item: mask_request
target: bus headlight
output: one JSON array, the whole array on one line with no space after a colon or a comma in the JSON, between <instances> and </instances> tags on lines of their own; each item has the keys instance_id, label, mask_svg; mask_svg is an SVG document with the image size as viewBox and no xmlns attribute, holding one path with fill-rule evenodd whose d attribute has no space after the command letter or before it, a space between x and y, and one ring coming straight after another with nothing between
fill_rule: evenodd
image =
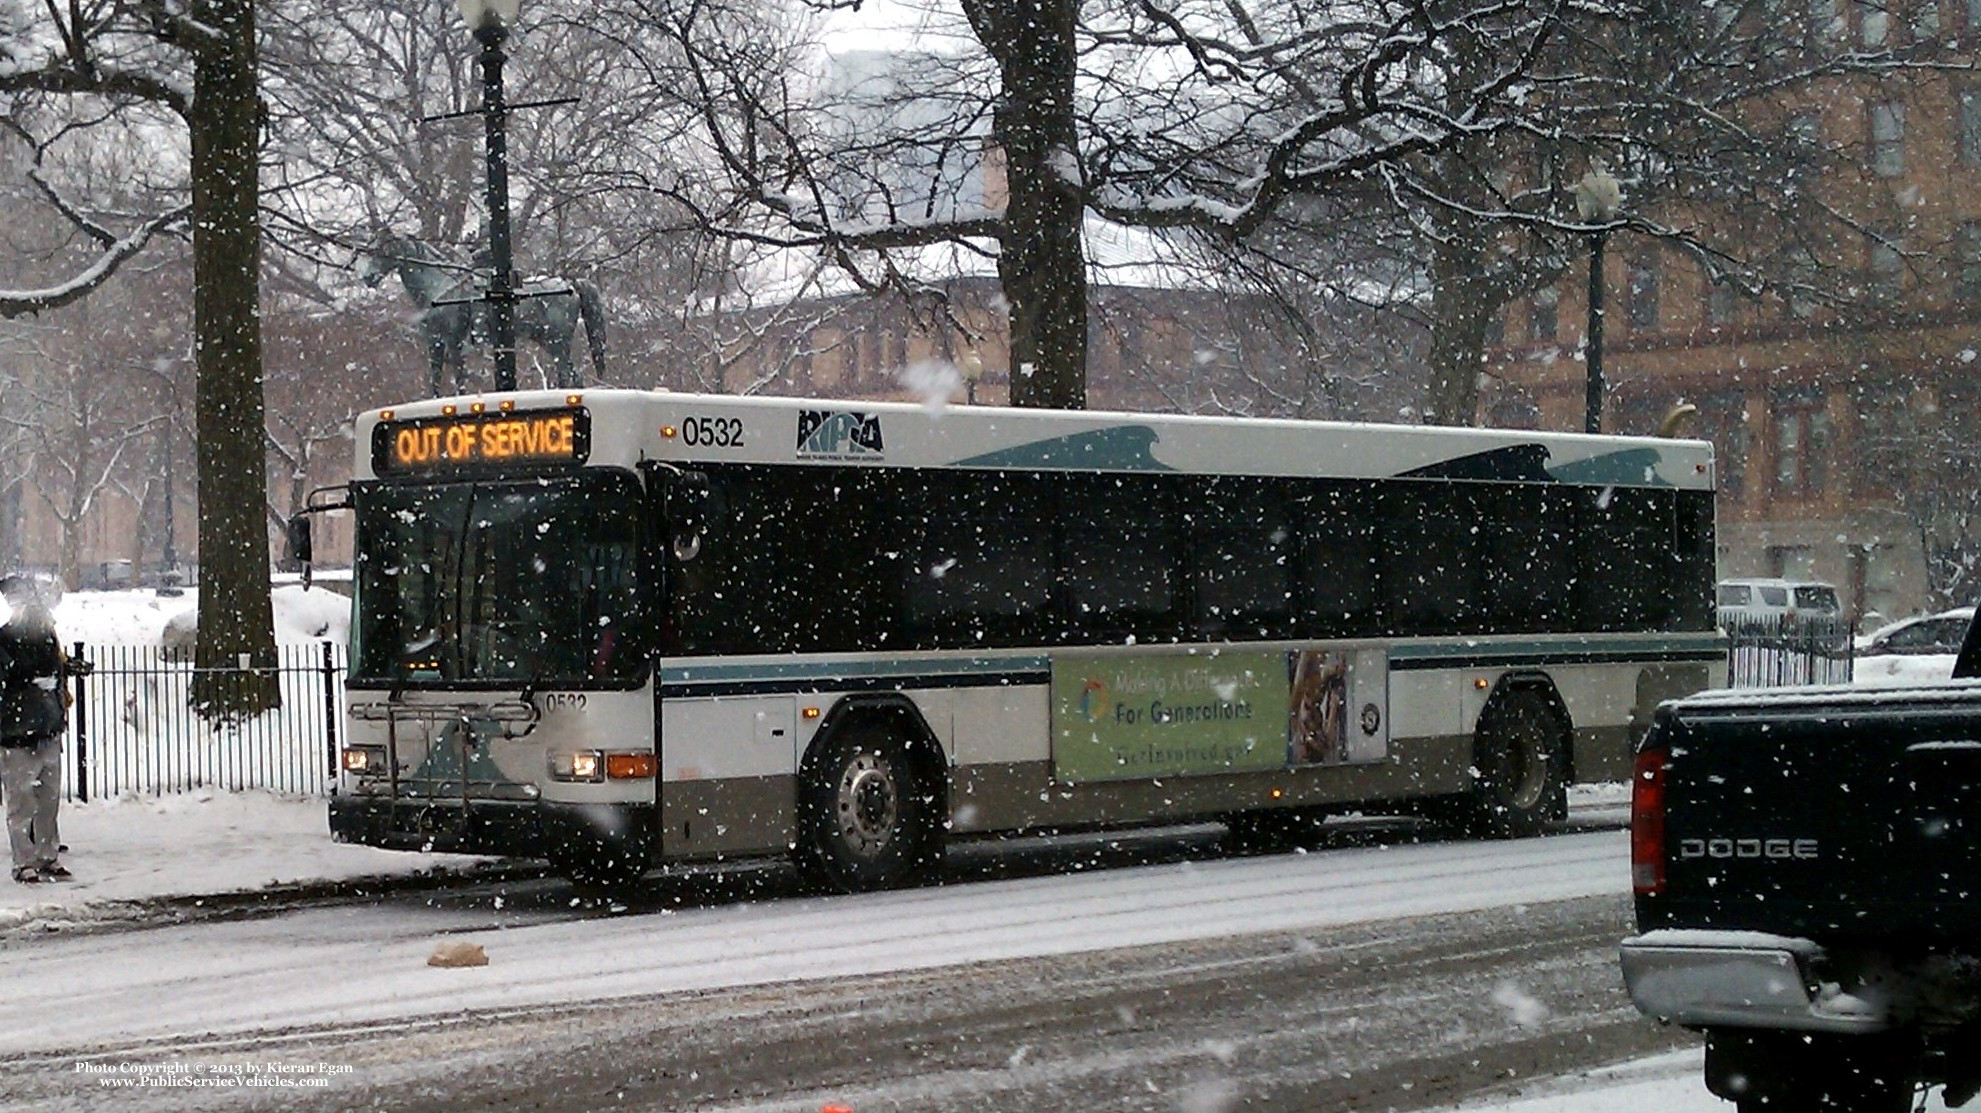
<instances>
[{"instance_id":1,"label":"bus headlight","mask_svg":"<svg viewBox=\"0 0 1981 1113\"><path fill-rule=\"evenodd\" d=\"M552 779L569 782L598 782L604 779L604 753L596 750L556 752L549 755L549 769Z\"/></svg>"},{"instance_id":2,"label":"bus headlight","mask_svg":"<svg viewBox=\"0 0 1981 1113\"><path fill-rule=\"evenodd\" d=\"M368 745L353 745L343 748L341 762L343 771L361 776L375 776L384 775L387 771L387 761L384 747Z\"/></svg>"}]
</instances>

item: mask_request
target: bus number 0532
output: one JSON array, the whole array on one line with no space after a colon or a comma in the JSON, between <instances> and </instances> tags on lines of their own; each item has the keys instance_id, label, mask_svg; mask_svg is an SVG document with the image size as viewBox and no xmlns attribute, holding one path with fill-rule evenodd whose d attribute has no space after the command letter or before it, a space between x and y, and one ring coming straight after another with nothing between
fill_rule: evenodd
<instances>
[{"instance_id":1,"label":"bus number 0532","mask_svg":"<svg viewBox=\"0 0 1981 1113\"><path fill-rule=\"evenodd\" d=\"M698 447L738 448L743 445L743 422L736 418L700 417L688 417L682 423L683 440L687 446Z\"/></svg>"}]
</instances>

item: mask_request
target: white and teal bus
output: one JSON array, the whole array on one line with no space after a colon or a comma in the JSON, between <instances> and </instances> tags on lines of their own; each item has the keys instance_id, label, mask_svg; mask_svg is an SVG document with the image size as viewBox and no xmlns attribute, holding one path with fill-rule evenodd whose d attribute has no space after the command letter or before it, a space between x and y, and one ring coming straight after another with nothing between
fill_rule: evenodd
<instances>
[{"instance_id":1,"label":"white and teal bus","mask_svg":"<svg viewBox=\"0 0 1981 1113\"><path fill-rule=\"evenodd\" d=\"M821 884L851 890L903 883L932 867L948 841L995 833L1218 819L1263 834L1345 810L1436 809L1492 833L1523 834L1564 813L1567 783L1628 777L1630 740L1659 701L1722 682L1726 655L1714 622L1714 460L1703 442L1488 430L712 396L599 389L424 401L360 415L349 495L314 504L355 509L355 607L343 768L329 811L338 837L379 846L546 857L574 879L611 884L663 863L789 854Z\"/></svg>"}]
</instances>

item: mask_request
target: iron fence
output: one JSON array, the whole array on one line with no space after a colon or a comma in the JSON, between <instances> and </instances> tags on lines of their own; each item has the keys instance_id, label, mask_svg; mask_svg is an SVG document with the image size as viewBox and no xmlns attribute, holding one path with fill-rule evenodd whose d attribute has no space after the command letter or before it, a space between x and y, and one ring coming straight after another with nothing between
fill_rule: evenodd
<instances>
[{"instance_id":1,"label":"iron fence","mask_svg":"<svg viewBox=\"0 0 1981 1113\"><path fill-rule=\"evenodd\" d=\"M1720 624L1729 637L1729 685L1733 687L1771 687L1808 684L1842 684L1854 679L1854 625L1841 616L1796 616L1793 620L1775 616L1724 621Z\"/></svg>"},{"instance_id":2,"label":"iron fence","mask_svg":"<svg viewBox=\"0 0 1981 1113\"><path fill-rule=\"evenodd\" d=\"M343 645L327 642L279 645L275 674L282 700L278 708L233 722L212 721L197 713L192 702L194 679L202 672L213 673L212 682L257 679L254 670L195 668L187 652L150 646L73 644L71 657L91 664L89 673L72 678L74 701L65 745L65 796L78 802L126 793L159 795L208 787L231 791L258 789L300 794L326 794L335 776L346 660Z\"/></svg>"},{"instance_id":3,"label":"iron fence","mask_svg":"<svg viewBox=\"0 0 1981 1113\"><path fill-rule=\"evenodd\" d=\"M278 708L237 722L211 722L197 713L190 699L197 670L186 653L152 646L73 644L71 657L90 662L93 671L73 680L75 700L66 738L65 796L85 801L126 793L161 795L207 787L226 790L263 789L300 794L326 794L335 778L346 659L343 645L325 642L278 645L277 677L282 699ZM1853 629L1844 619L1799 618L1793 623L1770 619L1722 623L1729 638L1729 684L1737 688L1849 682L1854 676ZM243 675L243 670L212 670L224 675Z\"/></svg>"}]
</instances>

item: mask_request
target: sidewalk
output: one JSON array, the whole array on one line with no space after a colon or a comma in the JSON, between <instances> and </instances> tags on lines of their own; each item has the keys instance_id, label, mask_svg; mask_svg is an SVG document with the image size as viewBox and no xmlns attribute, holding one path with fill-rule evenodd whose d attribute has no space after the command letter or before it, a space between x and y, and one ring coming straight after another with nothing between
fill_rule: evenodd
<instances>
[{"instance_id":1,"label":"sidewalk","mask_svg":"<svg viewBox=\"0 0 1981 1113\"><path fill-rule=\"evenodd\" d=\"M0 933L38 922L51 927L91 917L92 910L165 899L259 892L305 891L368 880L409 882L434 873L475 873L500 865L498 860L459 855L406 853L333 842L328 831L324 798L205 791L156 797L128 797L84 805L64 803L60 815L62 841L71 848L62 860L75 874L74 881L19 884L0 873Z\"/></svg>"}]
</instances>

